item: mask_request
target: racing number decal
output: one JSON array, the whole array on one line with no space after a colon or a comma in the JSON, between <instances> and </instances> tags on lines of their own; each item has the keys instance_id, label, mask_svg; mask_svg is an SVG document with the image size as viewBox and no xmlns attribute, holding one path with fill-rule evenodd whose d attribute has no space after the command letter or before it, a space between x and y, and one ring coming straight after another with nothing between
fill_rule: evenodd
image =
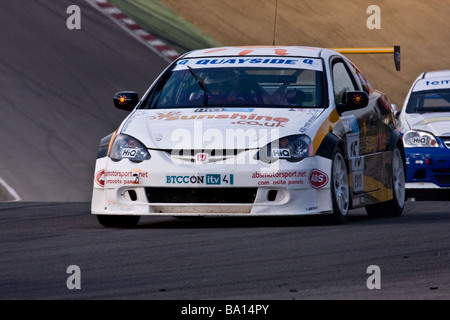
<instances>
[{"instance_id":1,"label":"racing number decal","mask_svg":"<svg viewBox=\"0 0 450 320\"><path fill-rule=\"evenodd\" d=\"M359 155L360 145L359 132L359 128L355 117L352 115L350 116L342 117L341 119L344 127L346 131L347 139L347 151L351 165L353 192L362 192L364 189L364 157Z\"/></svg>"},{"instance_id":2,"label":"racing number decal","mask_svg":"<svg viewBox=\"0 0 450 320\"><path fill-rule=\"evenodd\" d=\"M364 190L364 157L359 157L359 156L351 159L352 168L353 186L353 191L356 192L360 192Z\"/></svg>"},{"instance_id":3,"label":"racing number decal","mask_svg":"<svg viewBox=\"0 0 450 320\"><path fill-rule=\"evenodd\" d=\"M350 158L358 157L359 155L359 134L352 134L347 136L348 147L348 151L347 149Z\"/></svg>"}]
</instances>

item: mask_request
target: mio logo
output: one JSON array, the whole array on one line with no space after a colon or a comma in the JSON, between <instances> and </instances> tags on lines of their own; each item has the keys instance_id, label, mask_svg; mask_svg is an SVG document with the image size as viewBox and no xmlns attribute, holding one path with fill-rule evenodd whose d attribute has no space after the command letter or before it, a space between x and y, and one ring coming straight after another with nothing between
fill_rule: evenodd
<instances>
[{"instance_id":1,"label":"mio logo","mask_svg":"<svg viewBox=\"0 0 450 320\"><path fill-rule=\"evenodd\" d=\"M317 169L314 169L310 172L309 177L309 182L311 186L312 187L316 189L322 188L323 187L328 183L329 179L328 175L322 171L321 171Z\"/></svg>"}]
</instances>

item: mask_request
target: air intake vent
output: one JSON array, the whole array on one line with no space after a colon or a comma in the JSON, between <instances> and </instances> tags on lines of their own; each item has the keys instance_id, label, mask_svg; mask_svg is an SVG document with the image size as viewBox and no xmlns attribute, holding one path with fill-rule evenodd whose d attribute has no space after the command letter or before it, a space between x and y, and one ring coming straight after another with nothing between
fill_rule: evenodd
<instances>
[{"instance_id":1,"label":"air intake vent","mask_svg":"<svg viewBox=\"0 0 450 320\"><path fill-rule=\"evenodd\" d=\"M446 136L447 137L441 137L441 138L444 142L448 149L449 147L450 149L450 137Z\"/></svg>"},{"instance_id":2,"label":"air intake vent","mask_svg":"<svg viewBox=\"0 0 450 320\"><path fill-rule=\"evenodd\" d=\"M226 203L244 203L253 204L256 198L257 188L163 188L147 187L149 188L145 188L149 203L209 203L213 204Z\"/></svg>"}]
</instances>

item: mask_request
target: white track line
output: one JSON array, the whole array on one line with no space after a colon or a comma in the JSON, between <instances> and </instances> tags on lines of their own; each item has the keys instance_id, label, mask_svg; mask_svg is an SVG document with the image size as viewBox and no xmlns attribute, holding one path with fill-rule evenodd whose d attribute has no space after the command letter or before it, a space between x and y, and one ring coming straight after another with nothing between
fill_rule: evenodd
<instances>
[{"instance_id":1,"label":"white track line","mask_svg":"<svg viewBox=\"0 0 450 320\"><path fill-rule=\"evenodd\" d=\"M22 199L21 198L14 189L10 186L0 177L0 201L19 201Z\"/></svg>"}]
</instances>

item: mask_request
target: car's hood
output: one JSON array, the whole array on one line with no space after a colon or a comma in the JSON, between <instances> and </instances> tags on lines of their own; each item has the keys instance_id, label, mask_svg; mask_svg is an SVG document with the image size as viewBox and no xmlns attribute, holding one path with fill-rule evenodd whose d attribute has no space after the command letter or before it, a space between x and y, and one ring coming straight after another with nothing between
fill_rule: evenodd
<instances>
[{"instance_id":1,"label":"car's hood","mask_svg":"<svg viewBox=\"0 0 450 320\"><path fill-rule=\"evenodd\" d=\"M442 113L434 113L412 114L407 114L406 119L410 128L416 130L421 130L429 132L436 136L450 135L450 112L444 112Z\"/></svg>"},{"instance_id":2,"label":"car's hood","mask_svg":"<svg viewBox=\"0 0 450 320\"><path fill-rule=\"evenodd\" d=\"M122 127L121 132L133 136L142 142L148 149L242 149L262 147L273 140L293 134L306 133L314 122L323 111L323 109L306 109L232 108L196 108L198 109L144 110L138 110L131 114Z\"/></svg>"}]
</instances>

